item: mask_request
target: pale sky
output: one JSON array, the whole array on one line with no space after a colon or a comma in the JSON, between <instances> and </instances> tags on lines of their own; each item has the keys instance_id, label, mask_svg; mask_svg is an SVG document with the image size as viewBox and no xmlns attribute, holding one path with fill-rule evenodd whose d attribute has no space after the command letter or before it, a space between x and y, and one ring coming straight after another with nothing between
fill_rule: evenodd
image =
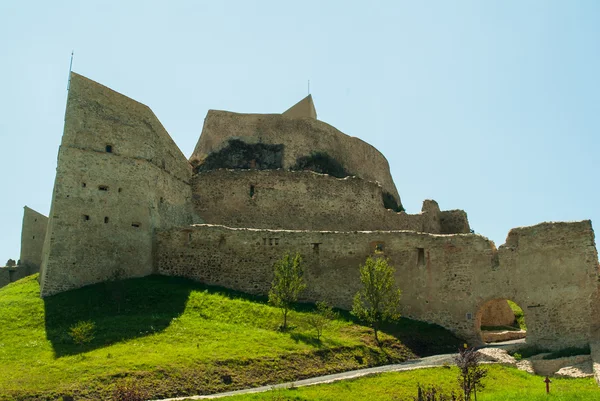
<instances>
[{"instance_id":1,"label":"pale sky","mask_svg":"<svg viewBox=\"0 0 600 401\"><path fill-rule=\"evenodd\" d=\"M208 109L263 113L282 112L306 95L309 78L319 119L377 147L387 158L406 212L419 213L423 199L436 199L442 209L465 209L474 230L502 245L510 228L543 222L591 219L594 225L600 222L597 156L600 152L600 1L585 1L325 1L58 1L0 1L0 135L3 146L0 207L0 266L9 258L18 259L23 205L48 215L63 124L70 53L75 50L73 70L149 106L188 158L196 144Z\"/></svg>"}]
</instances>

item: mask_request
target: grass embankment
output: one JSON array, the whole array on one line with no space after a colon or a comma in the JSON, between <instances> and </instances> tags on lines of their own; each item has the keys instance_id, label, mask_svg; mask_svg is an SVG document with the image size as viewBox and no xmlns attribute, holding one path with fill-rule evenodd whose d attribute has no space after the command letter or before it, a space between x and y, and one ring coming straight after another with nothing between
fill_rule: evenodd
<instances>
[{"instance_id":1,"label":"grass embankment","mask_svg":"<svg viewBox=\"0 0 600 401\"><path fill-rule=\"evenodd\" d=\"M276 330L282 319L280 311L266 304L267 300L217 288L212 288L184 279L155 276L96 285L40 299L37 277L31 276L0 289L0 400L52 400L64 395L75 395L77 400L109 399L116 382L132 379L153 398L218 392L291 380L400 361L418 356L454 351L462 342L440 327L405 319L383 331L384 349L380 349L373 343L371 330L354 322L347 313L342 313L324 332L319 342L305 321L314 309L314 305L298 305L291 314L292 331L282 333ZM82 346L75 345L69 335L69 328L81 321L93 321L96 327L93 342Z\"/></svg>"},{"instance_id":2,"label":"grass embankment","mask_svg":"<svg viewBox=\"0 0 600 401\"><path fill-rule=\"evenodd\" d=\"M459 389L457 380L458 370L455 366L435 368L382 374L358 379L286 390L275 390L264 393L223 398L227 401L282 401L287 400L302 401L307 400L331 401L346 400L368 401L411 400L417 395L417 385L441 387L446 394L453 391L458 395ZM496 365L490 365L488 377L483 380L486 389L477 393L478 401L535 401L539 400L572 401L587 401L600 400L600 390L592 378L584 379L552 379L550 396L545 394L545 384L542 377L529 374L513 368Z\"/></svg>"}]
</instances>

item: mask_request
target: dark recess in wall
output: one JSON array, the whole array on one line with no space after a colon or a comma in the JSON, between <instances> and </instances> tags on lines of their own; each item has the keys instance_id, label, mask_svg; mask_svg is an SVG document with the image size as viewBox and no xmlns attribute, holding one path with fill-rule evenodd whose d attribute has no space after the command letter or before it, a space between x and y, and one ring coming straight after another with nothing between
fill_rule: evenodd
<instances>
[{"instance_id":1,"label":"dark recess in wall","mask_svg":"<svg viewBox=\"0 0 600 401\"><path fill-rule=\"evenodd\" d=\"M207 171L223 168L232 169L256 169L261 170L282 168L283 153L284 145L280 144L265 144L261 143L251 144L246 143L238 139L230 139L225 147L218 151L208 155L204 162L196 167L196 172Z\"/></svg>"},{"instance_id":2,"label":"dark recess in wall","mask_svg":"<svg viewBox=\"0 0 600 401\"><path fill-rule=\"evenodd\" d=\"M405 211L405 210L401 204L398 204L398 202L392 194L388 192L384 191L383 193L382 191L382 198L384 206L386 209L390 209L395 211L396 212L401 212Z\"/></svg>"},{"instance_id":3,"label":"dark recess in wall","mask_svg":"<svg viewBox=\"0 0 600 401\"><path fill-rule=\"evenodd\" d=\"M295 165L290 168L290 170L309 170L324 174L327 174L338 178L342 178L353 175L344 168L342 164L325 152L313 152L308 156L303 156L298 158Z\"/></svg>"}]
</instances>

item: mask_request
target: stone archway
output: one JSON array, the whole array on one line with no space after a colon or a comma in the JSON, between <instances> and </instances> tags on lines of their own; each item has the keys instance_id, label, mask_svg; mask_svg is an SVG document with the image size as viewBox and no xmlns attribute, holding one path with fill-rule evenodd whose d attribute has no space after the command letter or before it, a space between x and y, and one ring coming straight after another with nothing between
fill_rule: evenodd
<instances>
[{"instance_id":1,"label":"stone archway","mask_svg":"<svg viewBox=\"0 0 600 401\"><path fill-rule=\"evenodd\" d=\"M527 333L525 323L525 318L523 309L515 302L505 298L497 298L485 302L479 309L477 313L477 331L479 339L485 343L489 343L513 340L522 339L526 338Z\"/></svg>"}]
</instances>

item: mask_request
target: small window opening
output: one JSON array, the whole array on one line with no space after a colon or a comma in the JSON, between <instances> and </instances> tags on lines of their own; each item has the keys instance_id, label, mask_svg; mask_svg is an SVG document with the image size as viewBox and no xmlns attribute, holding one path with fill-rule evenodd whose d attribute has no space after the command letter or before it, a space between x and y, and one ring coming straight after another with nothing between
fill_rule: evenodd
<instances>
[{"instance_id":1,"label":"small window opening","mask_svg":"<svg viewBox=\"0 0 600 401\"><path fill-rule=\"evenodd\" d=\"M108 223L109 221L109 217L104 217L104 223Z\"/></svg>"},{"instance_id":2,"label":"small window opening","mask_svg":"<svg viewBox=\"0 0 600 401\"><path fill-rule=\"evenodd\" d=\"M132 222L132 227L138 228L140 227L140 223L138 223L134 222L133 224Z\"/></svg>"},{"instance_id":3,"label":"small window opening","mask_svg":"<svg viewBox=\"0 0 600 401\"><path fill-rule=\"evenodd\" d=\"M249 194L250 198L253 198L255 193L255 187L254 185L250 185L250 189Z\"/></svg>"},{"instance_id":4,"label":"small window opening","mask_svg":"<svg viewBox=\"0 0 600 401\"><path fill-rule=\"evenodd\" d=\"M35 218L34 221L37 222L37 218Z\"/></svg>"},{"instance_id":5,"label":"small window opening","mask_svg":"<svg viewBox=\"0 0 600 401\"><path fill-rule=\"evenodd\" d=\"M161 165L164 170L166 167L166 163L164 159L161 161Z\"/></svg>"},{"instance_id":6,"label":"small window opening","mask_svg":"<svg viewBox=\"0 0 600 401\"><path fill-rule=\"evenodd\" d=\"M376 243L375 248L375 253L383 253L384 251L384 244L382 243Z\"/></svg>"},{"instance_id":7,"label":"small window opening","mask_svg":"<svg viewBox=\"0 0 600 401\"><path fill-rule=\"evenodd\" d=\"M83 219L84 221L88 221L90 220L90 216L88 215L83 215Z\"/></svg>"},{"instance_id":8,"label":"small window opening","mask_svg":"<svg viewBox=\"0 0 600 401\"><path fill-rule=\"evenodd\" d=\"M318 254L319 252L319 247L320 243L312 243L312 248L314 253Z\"/></svg>"},{"instance_id":9,"label":"small window opening","mask_svg":"<svg viewBox=\"0 0 600 401\"><path fill-rule=\"evenodd\" d=\"M164 203L164 198L162 197L160 197L160 202L161 204Z\"/></svg>"},{"instance_id":10,"label":"small window opening","mask_svg":"<svg viewBox=\"0 0 600 401\"><path fill-rule=\"evenodd\" d=\"M279 238L274 238L274 245L279 245Z\"/></svg>"},{"instance_id":11,"label":"small window opening","mask_svg":"<svg viewBox=\"0 0 600 401\"><path fill-rule=\"evenodd\" d=\"M192 240L192 233L190 232L188 232L188 242L191 242Z\"/></svg>"},{"instance_id":12,"label":"small window opening","mask_svg":"<svg viewBox=\"0 0 600 401\"><path fill-rule=\"evenodd\" d=\"M105 148L105 149L107 153L111 153L113 152L113 148L112 145L108 145L108 143Z\"/></svg>"},{"instance_id":13,"label":"small window opening","mask_svg":"<svg viewBox=\"0 0 600 401\"><path fill-rule=\"evenodd\" d=\"M263 238L263 245L266 246L267 244L267 238Z\"/></svg>"},{"instance_id":14,"label":"small window opening","mask_svg":"<svg viewBox=\"0 0 600 401\"><path fill-rule=\"evenodd\" d=\"M420 266L424 266L425 264L425 257L424 248L418 248L418 252L417 265Z\"/></svg>"},{"instance_id":15,"label":"small window opening","mask_svg":"<svg viewBox=\"0 0 600 401\"><path fill-rule=\"evenodd\" d=\"M86 187L86 183L84 182L82 182L82 187L85 188Z\"/></svg>"},{"instance_id":16,"label":"small window opening","mask_svg":"<svg viewBox=\"0 0 600 401\"><path fill-rule=\"evenodd\" d=\"M108 186L104 185L101 185L97 188L101 191L108 191Z\"/></svg>"},{"instance_id":17,"label":"small window opening","mask_svg":"<svg viewBox=\"0 0 600 401\"><path fill-rule=\"evenodd\" d=\"M121 193L122 192L122 188L118 188L118 192Z\"/></svg>"},{"instance_id":18,"label":"small window opening","mask_svg":"<svg viewBox=\"0 0 600 401\"><path fill-rule=\"evenodd\" d=\"M35 239L35 236L33 236L33 239Z\"/></svg>"}]
</instances>

